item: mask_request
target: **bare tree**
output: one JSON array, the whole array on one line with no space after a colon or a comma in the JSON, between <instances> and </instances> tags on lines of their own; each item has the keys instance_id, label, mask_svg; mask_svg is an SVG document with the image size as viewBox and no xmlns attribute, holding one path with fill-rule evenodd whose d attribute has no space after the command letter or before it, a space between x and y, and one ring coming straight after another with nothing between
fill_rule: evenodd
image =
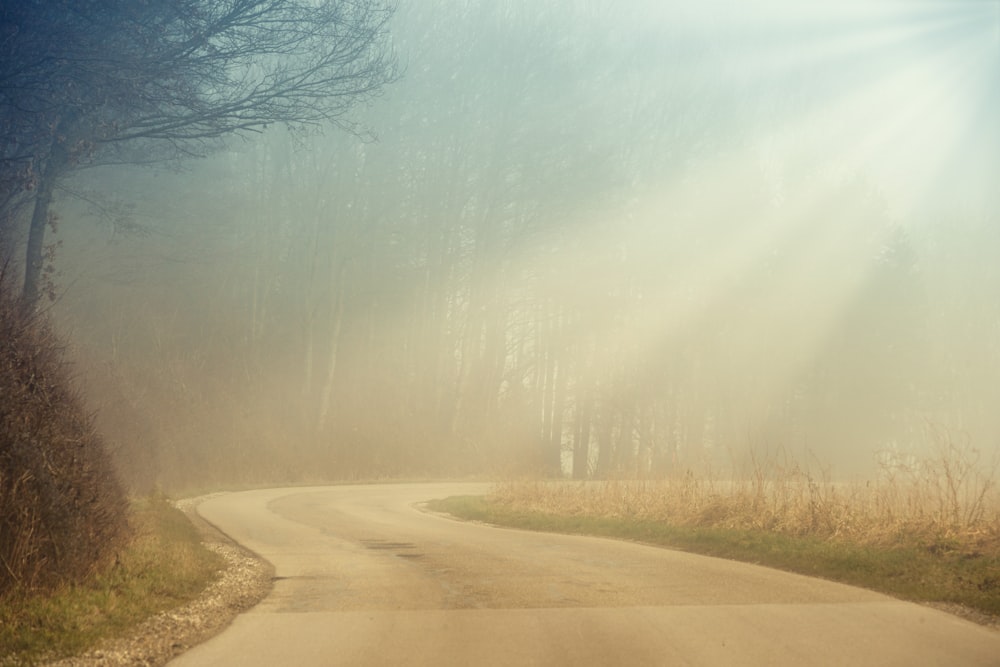
<instances>
[{"instance_id":1,"label":"bare tree","mask_svg":"<svg viewBox=\"0 0 1000 667\"><path fill-rule=\"evenodd\" d=\"M139 3L128 0L33 1L0 12L1 30L12 61L6 62L1 73L0 113L4 116L4 163L14 175L21 164L31 173L26 185L13 186L34 190L34 206L28 233L23 297L29 305L37 302L42 271L44 235L54 188L74 169L97 162L144 162L200 155L229 134L260 131L274 122L300 128L334 126L358 131L346 115L357 104L376 95L398 73L385 28L394 8L381 0L155 0Z\"/></svg>"}]
</instances>

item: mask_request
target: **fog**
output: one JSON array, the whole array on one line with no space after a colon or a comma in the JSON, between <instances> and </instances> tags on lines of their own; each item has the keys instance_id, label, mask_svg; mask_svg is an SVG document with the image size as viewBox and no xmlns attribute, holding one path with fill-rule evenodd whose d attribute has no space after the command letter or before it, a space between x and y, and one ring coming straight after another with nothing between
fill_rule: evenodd
<instances>
[{"instance_id":1,"label":"fog","mask_svg":"<svg viewBox=\"0 0 1000 667\"><path fill-rule=\"evenodd\" d=\"M1000 2L845 3L402 0L392 24L392 40L405 72L372 104L354 111L358 132L271 129L239 139L176 172L102 166L73 179L60 195L59 299L52 308L69 335L89 398L129 477L139 485L180 487L217 481L302 481L359 477L560 471L573 476L660 476L699 466L740 469L752 455L795 458L835 478L875 474L951 440L979 449L985 462L1000 452L1000 169Z\"/></svg>"}]
</instances>

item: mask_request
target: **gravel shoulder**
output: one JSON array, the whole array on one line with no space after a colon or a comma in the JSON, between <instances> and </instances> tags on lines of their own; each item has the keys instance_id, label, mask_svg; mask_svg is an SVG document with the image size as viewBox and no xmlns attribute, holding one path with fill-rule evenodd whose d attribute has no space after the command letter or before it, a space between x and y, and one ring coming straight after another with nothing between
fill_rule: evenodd
<instances>
[{"instance_id":1,"label":"gravel shoulder","mask_svg":"<svg viewBox=\"0 0 1000 667\"><path fill-rule=\"evenodd\" d=\"M214 636L226 628L237 615L253 607L269 593L273 585L273 565L237 544L197 514L196 507L212 495L183 500L176 503L198 529L207 548L219 554L225 559L226 567L219 579L205 589L199 598L180 607L160 613L139 625L129 636L109 641L82 655L48 663L52 667L108 667L131 666L156 667L164 664L193 646Z\"/></svg>"}]
</instances>

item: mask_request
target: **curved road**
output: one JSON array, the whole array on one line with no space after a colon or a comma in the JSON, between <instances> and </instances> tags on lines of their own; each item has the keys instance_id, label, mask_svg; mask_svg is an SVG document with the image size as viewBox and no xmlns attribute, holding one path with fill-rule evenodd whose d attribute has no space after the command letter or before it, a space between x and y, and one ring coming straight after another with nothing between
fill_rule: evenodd
<instances>
[{"instance_id":1,"label":"curved road","mask_svg":"<svg viewBox=\"0 0 1000 667\"><path fill-rule=\"evenodd\" d=\"M606 539L533 533L460 522L421 511L416 504L431 498L486 492L482 484L409 484L275 489L226 494L206 501L197 509L202 516L275 565L277 578L271 595L218 636L172 661L174 667L214 666L409 665L796 665L1000 665L1000 634L934 610L859 589L751 565Z\"/></svg>"}]
</instances>

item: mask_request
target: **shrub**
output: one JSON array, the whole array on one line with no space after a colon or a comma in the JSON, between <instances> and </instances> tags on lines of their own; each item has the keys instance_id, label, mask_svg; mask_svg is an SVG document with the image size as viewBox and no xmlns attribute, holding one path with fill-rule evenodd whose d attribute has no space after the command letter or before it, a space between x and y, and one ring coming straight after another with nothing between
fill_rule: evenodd
<instances>
[{"instance_id":1,"label":"shrub","mask_svg":"<svg viewBox=\"0 0 1000 667\"><path fill-rule=\"evenodd\" d=\"M73 388L62 348L43 315L23 308L0 270L0 597L16 590L31 591L79 581L114 556L128 533L127 501L105 448Z\"/></svg>"}]
</instances>

